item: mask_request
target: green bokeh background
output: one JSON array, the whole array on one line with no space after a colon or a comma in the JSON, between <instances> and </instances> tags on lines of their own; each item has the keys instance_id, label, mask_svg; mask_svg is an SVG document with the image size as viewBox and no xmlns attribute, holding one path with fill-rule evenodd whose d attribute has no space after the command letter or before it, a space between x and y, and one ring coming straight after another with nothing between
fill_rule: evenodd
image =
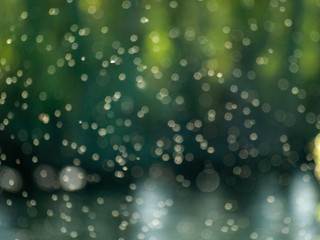
<instances>
[{"instance_id":1,"label":"green bokeh background","mask_svg":"<svg viewBox=\"0 0 320 240\"><path fill-rule=\"evenodd\" d=\"M296 238L300 215L293 210L291 192L297 178L308 184L312 201L317 202L319 191L313 172L312 143L320 128L319 102L320 96L319 74L320 0L293 1L285 0L256 1L252 0L194 0L176 1L154 0L147 1L89 0L60 1L2 0L0 4L0 117L0 133L1 165L16 169L22 175L23 187L17 194L0 189L0 209L4 216L0 223L0 239L10 239L19 234L21 239L73 239L72 231L76 231L78 239L143 239L139 234L144 223L129 220L133 212L144 212L125 196L137 198L145 192L159 192L159 199L173 198L175 203L169 212L166 222L157 239L255 239L255 233L260 231L260 239L309 239L304 235ZM34 171L41 164L51 165L58 171L69 164L84 168L88 175L87 187L79 192L69 193L62 190L42 191L34 181ZM204 168L214 168L220 175L220 187L213 193L200 193L195 180ZM303 229L312 233L312 239L317 239L316 204L311 204L307 203L312 206ZM272 193L280 201L271 218L264 209L265 198ZM237 227L248 220L240 230L223 232L223 223L232 217L238 221ZM66 211L74 219L66 225L66 233L61 228L65 220L48 216L48 209L53 209L57 217ZM239 207L232 213L226 213L221 210L230 199ZM202 230L205 218L216 219L210 230ZM292 231L288 233L279 226L290 217ZM179 175L190 182L190 186L180 186ZM83 206L89 206L96 217L86 215ZM137 193L130 184L141 185L143 190ZM64 207L65 202L73 202L72 212ZM37 199L37 207L27 205L31 199ZM97 198L103 198L105 203L102 207L97 204ZM111 216L114 209L119 209L120 217ZM95 227L95 234L87 235L91 225ZM51 201L53 193L60 197L58 201ZM129 227L119 227L126 220ZM14 203L8 207L8 198ZM277 217L277 211L285 214ZM241 168L242 175L235 172Z\"/></svg>"}]
</instances>

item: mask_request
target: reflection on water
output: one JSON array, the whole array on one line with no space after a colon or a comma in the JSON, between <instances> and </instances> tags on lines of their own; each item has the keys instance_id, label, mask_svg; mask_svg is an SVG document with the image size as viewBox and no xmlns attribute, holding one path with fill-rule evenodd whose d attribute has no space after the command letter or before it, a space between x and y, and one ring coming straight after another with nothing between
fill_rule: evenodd
<instances>
[{"instance_id":1,"label":"reflection on water","mask_svg":"<svg viewBox=\"0 0 320 240\"><path fill-rule=\"evenodd\" d=\"M305 175L299 174L295 176L290 190L290 207L292 219L292 234L296 240L304 239L306 240L317 239L320 233L318 225L316 222L317 205L319 201L318 186L313 177L311 179L310 175Z\"/></svg>"},{"instance_id":2,"label":"reflection on water","mask_svg":"<svg viewBox=\"0 0 320 240\"><path fill-rule=\"evenodd\" d=\"M15 204L22 200L12 198L6 205L2 204L0 220L1 232L1 239L38 239L31 236L41 236L41 239L50 239L66 237L80 239L104 239L109 233L110 239L117 239L118 234L124 239L148 239L152 240L171 239L193 240L198 239L263 239L267 240L284 239L316 239L319 234L318 224L315 218L315 214L319 197L317 193L317 184L313 175L297 173L288 187L284 189L270 181L270 176L265 177L257 182L257 188L251 193L240 194L236 191L220 184L218 188L209 193L193 188L185 188L161 179L161 170L158 166L158 179L152 178L145 179L130 185L130 194L123 194L123 190L115 189L111 192L97 191L90 193L90 198L73 193L61 192L57 194L52 194L50 200L44 195L37 199L27 200L27 213L21 205ZM2 193L1 202L5 199Z\"/></svg>"}]
</instances>

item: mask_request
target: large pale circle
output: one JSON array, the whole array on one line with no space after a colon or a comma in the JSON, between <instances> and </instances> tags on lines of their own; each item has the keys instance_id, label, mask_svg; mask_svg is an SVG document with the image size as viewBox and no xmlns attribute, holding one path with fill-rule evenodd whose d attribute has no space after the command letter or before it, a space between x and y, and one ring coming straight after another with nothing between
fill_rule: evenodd
<instances>
[{"instance_id":1,"label":"large pale circle","mask_svg":"<svg viewBox=\"0 0 320 240\"><path fill-rule=\"evenodd\" d=\"M22 179L18 171L12 168L5 166L1 167L0 168L0 187L9 192L17 192L21 189L22 185Z\"/></svg>"},{"instance_id":2,"label":"large pale circle","mask_svg":"<svg viewBox=\"0 0 320 240\"><path fill-rule=\"evenodd\" d=\"M60 173L59 176L59 180L61 184L62 188L68 191L76 191L82 189L86 184L86 175L83 169L79 167L72 166L68 166L64 168L63 168Z\"/></svg>"},{"instance_id":3,"label":"large pale circle","mask_svg":"<svg viewBox=\"0 0 320 240\"><path fill-rule=\"evenodd\" d=\"M213 169L205 169L198 175L196 179L196 183L201 192L212 192L217 189L220 183L220 178L218 173Z\"/></svg>"},{"instance_id":4,"label":"large pale circle","mask_svg":"<svg viewBox=\"0 0 320 240\"><path fill-rule=\"evenodd\" d=\"M46 165L42 165L38 166L34 173L34 177L35 181L40 188L44 190L51 190L59 188L59 183L57 174L54 168L50 166Z\"/></svg>"}]
</instances>

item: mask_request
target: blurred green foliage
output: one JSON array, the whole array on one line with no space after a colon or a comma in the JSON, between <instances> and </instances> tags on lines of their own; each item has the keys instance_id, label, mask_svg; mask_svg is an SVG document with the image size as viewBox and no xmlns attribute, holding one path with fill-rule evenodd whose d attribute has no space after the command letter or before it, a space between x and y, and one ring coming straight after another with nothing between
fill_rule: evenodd
<instances>
[{"instance_id":1,"label":"blurred green foliage","mask_svg":"<svg viewBox=\"0 0 320 240\"><path fill-rule=\"evenodd\" d=\"M318 106L320 95L319 72L320 0L293 1L283 0L188 0L182 1L168 0L68 0L64 1L16 0L1 0L0 5L0 136L1 166L10 166L21 173L24 184L21 190L45 200L47 196L39 190L32 174L42 164L53 166L57 171L68 165L80 166L87 171L89 186L75 197L86 198L101 191L104 196L120 189L127 193L127 187L130 183L157 175L158 171L168 172L168 190L176 184L179 175L185 176L188 181L182 181L185 188L196 189L195 179L204 168L214 168L219 172L221 184L234 190L230 195L235 196L240 192L254 198L258 179L274 178L276 183L282 187L288 187L297 169L314 171L312 151L308 146L320 129L320 110ZM243 196L238 200L250 205ZM63 190L52 190L62 195ZM168 170L153 165L158 164Z\"/></svg>"}]
</instances>

